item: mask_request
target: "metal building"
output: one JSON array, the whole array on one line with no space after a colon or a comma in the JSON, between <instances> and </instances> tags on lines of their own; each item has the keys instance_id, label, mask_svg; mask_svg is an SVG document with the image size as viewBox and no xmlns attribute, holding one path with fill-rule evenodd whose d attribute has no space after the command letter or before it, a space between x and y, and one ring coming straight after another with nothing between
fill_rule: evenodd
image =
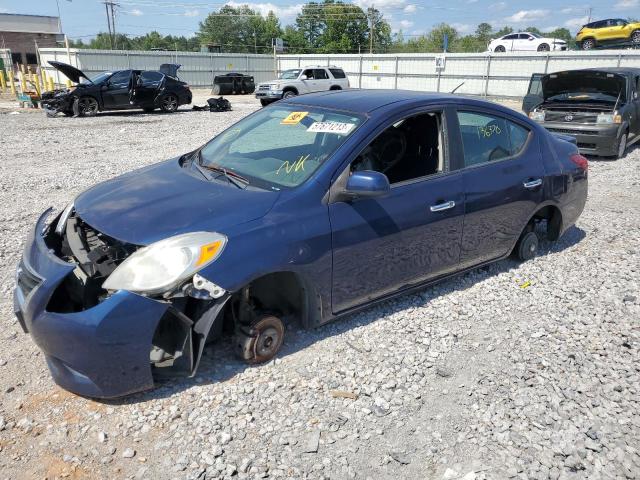
<instances>
[{"instance_id":1,"label":"metal building","mask_svg":"<svg viewBox=\"0 0 640 480\"><path fill-rule=\"evenodd\" d=\"M0 49L10 49L12 64L38 65L37 49L44 47L56 47L62 45L64 41L64 36L61 31L59 17L51 16L12 14L0 14Z\"/></svg>"}]
</instances>

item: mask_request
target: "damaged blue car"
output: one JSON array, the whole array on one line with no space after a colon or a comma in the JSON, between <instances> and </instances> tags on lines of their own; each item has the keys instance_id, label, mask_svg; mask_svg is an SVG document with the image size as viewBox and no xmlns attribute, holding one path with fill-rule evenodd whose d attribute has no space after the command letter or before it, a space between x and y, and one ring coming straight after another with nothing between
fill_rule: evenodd
<instances>
[{"instance_id":1,"label":"damaged blue car","mask_svg":"<svg viewBox=\"0 0 640 480\"><path fill-rule=\"evenodd\" d=\"M353 90L312 94L275 103L241 120L195 151L106 181L84 192L58 214L43 213L29 235L16 274L14 309L19 321L43 352L54 380L64 388L88 397L117 397L152 388L157 376L195 374L206 343L221 337L232 341L238 356L251 364L273 359L284 342L286 323L297 322L310 329L394 296L404 294L462 272L512 255L522 261L535 256L541 234L555 241L579 218L587 197L588 164L568 137L554 136L525 116L492 103L449 95L396 91Z\"/></svg>"}]
</instances>

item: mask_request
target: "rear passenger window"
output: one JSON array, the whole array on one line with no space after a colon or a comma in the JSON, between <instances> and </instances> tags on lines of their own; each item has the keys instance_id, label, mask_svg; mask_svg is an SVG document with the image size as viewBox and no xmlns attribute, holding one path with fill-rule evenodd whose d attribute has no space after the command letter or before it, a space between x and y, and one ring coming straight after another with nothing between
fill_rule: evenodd
<instances>
[{"instance_id":1,"label":"rear passenger window","mask_svg":"<svg viewBox=\"0 0 640 480\"><path fill-rule=\"evenodd\" d=\"M525 145L529 135L529 131L523 127L502 117L472 112L465 112L461 111L457 113L461 133L464 152L464 167L504 159L519 154Z\"/></svg>"},{"instance_id":2,"label":"rear passenger window","mask_svg":"<svg viewBox=\"0 0 640 480\"><path fill-rule=\"evenodd\" d=\"M332 73L333 77L337 79L342 78L346 78L346 76L343 70L341 69L339 69L331 68L330 71Z\"/></svg>"}]
</instances>

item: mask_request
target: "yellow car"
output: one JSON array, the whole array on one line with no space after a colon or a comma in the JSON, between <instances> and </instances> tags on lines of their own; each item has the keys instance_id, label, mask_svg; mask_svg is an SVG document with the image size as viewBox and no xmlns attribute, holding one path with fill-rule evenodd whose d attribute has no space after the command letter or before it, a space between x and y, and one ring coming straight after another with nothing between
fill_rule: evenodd
<instances>
[{"instance_id":1,"label":"yellow car","mask_svg":"<svg viewBox=\"0 0 640 480\"><path fill-rule=\"evenodd\" d=\"M595 48L596 46L614 43L630 43L634 46L640 46L640 22L631 23L623 19L609 19L592 22L583 26L577 34L576 40L583 50L589 50Z\"/></svg>"}]
</instances>

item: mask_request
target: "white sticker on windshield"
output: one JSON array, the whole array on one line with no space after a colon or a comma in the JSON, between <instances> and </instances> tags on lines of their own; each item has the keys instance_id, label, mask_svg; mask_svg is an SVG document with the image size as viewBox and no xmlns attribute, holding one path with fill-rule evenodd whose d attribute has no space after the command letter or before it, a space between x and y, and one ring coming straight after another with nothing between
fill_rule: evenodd
<instances>
[{"instance_id":1,"label":"white sticker on windshield","mask_svg":"<svg viewBox=\"0 0 640 480\"><path fill-rule=\"evenodd\" d=\"M351 123L331 122L315 122L309 126L307 130L308 132L325 133L334 133L343 135L347 134L352 130L355 125Z\"/></svg>"}]
</instances>

